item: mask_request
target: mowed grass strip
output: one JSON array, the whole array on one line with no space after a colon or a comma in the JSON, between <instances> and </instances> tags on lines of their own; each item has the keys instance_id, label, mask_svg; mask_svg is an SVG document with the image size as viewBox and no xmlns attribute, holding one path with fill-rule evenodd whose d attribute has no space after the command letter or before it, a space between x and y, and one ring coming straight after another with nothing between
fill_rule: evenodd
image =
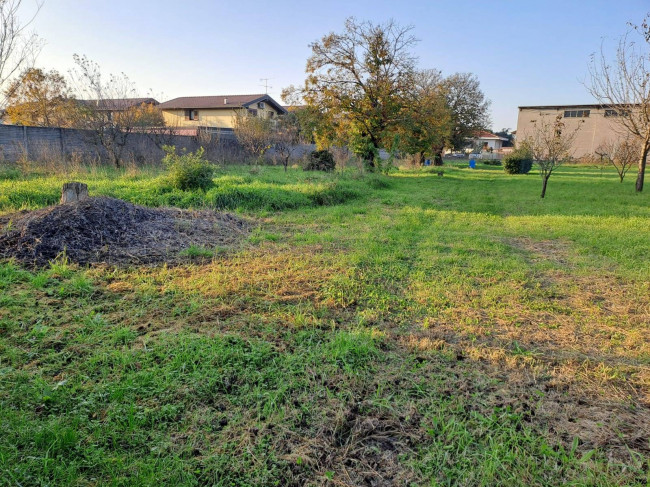
<instances>
[{"instance_id":1,"label":"mowed grass strip","mask_svg":"<svg viewBox=\"0 0 650 487\"><path fill-rule=\"evenodd\" d=\"M469 169L447 165L443 177L428 171L401 171L388 177L356 174L317 175L266 168L254 175L243 168L228 168L215 180L234 194L256 193L254 198L228 206L260 223L245 245L236 249L187 249L197 260L184 266L141 268L78 268L61 258L45 269L27 270L12 262L0 263L0 448L0 481L5 485L381 485L648 485L649 413L648 287L650 264L646 248L650 215L648 195L634 195L631 184L619 185L613 172L587 167L566 167L552 177L545 201L540 201L538 176L508 176L494 168ZM159 172L89 174L91 191L153 205L175 203L166 196L145 201L161 187ZM63 178L33 175L0 180L5 211L39 207L55 201ZM303 195L338 189L341 184L354 195L316 202ZM210 206L207 192L179 195L190 206Z\"/></svg>"}]
</instances>

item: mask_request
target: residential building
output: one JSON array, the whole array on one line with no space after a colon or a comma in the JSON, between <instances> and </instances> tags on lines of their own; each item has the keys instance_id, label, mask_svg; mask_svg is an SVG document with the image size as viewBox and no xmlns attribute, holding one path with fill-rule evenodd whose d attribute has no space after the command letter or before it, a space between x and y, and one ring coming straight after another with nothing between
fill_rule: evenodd
<instances>
[{"instance_id":1,"label":"residential building","mask_svg":"<svg viewBox=\"0 0 650 487\"><path fill-rule=\"evenodd\" d=\"M121 112L138 107L148 105L158 106L159 102L153 98L122 98L120 99L99 99L78 100L78 103L90 107L92 107L96 110L105 114L108 120L111 120L115 114Z\"/></svg>"},{"instance_id":2,"label":"residential building","mask_svg":"<svg viewBox=\"0 0 650 487\"><path fill-rule=\"evenodd\" d=\"M519 111L516 135L518 143L524 140L533 133L535 122L539 123L542 119L552 124L559 114L562 118L565 125L565 130L570 131L577 130L572 156L577 158L594 154L598 151L599 147L604 143L624 137L625 132L621 124L616 121L622 110L617 106L592 104L584 105L520 106Z\"/></svg>"},{"instance_id":3,"label":"residential building","mask_svg":"<svg viewBox=\"0 0 650 487\"><path fill-rule=\"evenodd\" d=\"M228 131L233 129L236 117L240 115L254 116L266 118L273 118L286 113L288 111L267 94L253 94L251 95L228 95L212 96L182 97L167 101L158 106L162 112L167 126L176 127L185 133L189 131L203 129L216 129Z\"/></svg>"},{"instance_id":4,"label":"residential building","mask_svg":"<svg viewBox=\"0 0 650 487\"><path fill-rule=\"evenodd\" d=\"M490 132L483 130L479 130L475 135L473 139L472 139L474 147L480 147L484 151L497 151L502 149L504 143L508 142L508 138L499 136Z\"/></svg>"}]
</instances>

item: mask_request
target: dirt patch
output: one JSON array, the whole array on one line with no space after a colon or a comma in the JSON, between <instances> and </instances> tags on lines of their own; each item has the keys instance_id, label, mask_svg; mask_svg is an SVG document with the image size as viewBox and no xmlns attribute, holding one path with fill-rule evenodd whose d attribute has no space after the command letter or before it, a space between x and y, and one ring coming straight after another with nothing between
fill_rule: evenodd
<instances>
[{"instance_id":1,"label":"dirt patch","mask_svg":"<svg viewBox=\"0 0 650 487\"><path fill-rule=\"evenodd\" d=\"M636 397L630 397L629 391L622 391L619 398L609 389L598 394L595 387L587 382L582 372L588 372L586 363L546 363L543 357L517 359L505 353L498 354L487 349L471 348L463 343L450 343L440 339L432 339L427 332L400 337L398 343L408 351L423 354L423 361L431 360L434 365L440 352L450 357L456 357L456 362L445 364L450 377L442 394L462 397L484 415L490 415L495 408L509 408L538 433L570 450L574 439L578 438L578 449L582 454L598 447L611 461L635 464L640 456L646 458L650 453L647 433L650 429L650 408ZM481 376L493 380L480 380Z\"/></svg>"},{"instance_id":2,"label":"dirt patch","mask_svg":"<svg viewBox=\"0 0 650 487\"><path fill-rule=\"evenodd\" d=\"M415 473L404 467L401 457L415 455L416 446L422 441L424 435L418 426L419 418L417 414L407 420L403 418L394 418L389 415L367 415L361 414L358 407L352 406L346 410L334 412L322 429L308 439L294 434L282 448L292 452L282 457L292 466L293 474L292 485L333 485L383 487L398 485L410 485L416 478ZM299 465L303 462L313 470L315 479Z\"/></svg>"},{"instance_id":3,"label":"dirt patch","mask_svg":"<svg viewBox=\"0 0 650 487\"><path fill-rule=\"evenodd\" d=\"M231 214L207 210L193 211L168 208L148 208L109 197L96 197L77 202L54 206L34 211L26 211L0 216L0 258L14 258L29 265L40 266L45 265L64 251L70 261L81 264L99 263L122 264L148 264L178 260L180 252L193 246L211 249L236 243L249 230L249 225L243 220Z\"/></svg>"},{"instance_id":4,"label":"dirt patch","mask_svg":"<svg viewBox=\"0 0 650 487\"><path fill-rule=\"evenodd\" d=\"M556 239L552 240L536 240L526 237L505 239L507 244L515 248L526 252L532 262L549 261L555 264L566 266L570 264L569 259L570 242L563 240Z\"/></svg>"}]
</instances>

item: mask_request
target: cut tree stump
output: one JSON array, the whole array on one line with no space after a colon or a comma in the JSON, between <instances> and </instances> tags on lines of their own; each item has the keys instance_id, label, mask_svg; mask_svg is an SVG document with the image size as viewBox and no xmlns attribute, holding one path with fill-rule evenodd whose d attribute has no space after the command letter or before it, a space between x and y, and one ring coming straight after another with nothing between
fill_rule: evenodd
<instances>
[{"instance_id":1,"label":"cut tree stump","mask_svg":"<svg viewBox=\"0 0 650 487\"><path fill-rule=\"evenodd\" d=\"M62 194L60 203L62 204L85 200L88 197L88 188L86 184L78 182L69 182L63 184Z\"/></svg>"}]
</instances>

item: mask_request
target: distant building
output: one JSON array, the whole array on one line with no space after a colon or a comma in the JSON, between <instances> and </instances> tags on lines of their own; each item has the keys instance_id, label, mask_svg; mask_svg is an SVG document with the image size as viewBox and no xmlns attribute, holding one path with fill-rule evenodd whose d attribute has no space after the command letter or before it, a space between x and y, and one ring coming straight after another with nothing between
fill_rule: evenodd
<instances>
[{"instance_id":1,"label":"distant building","mask_svg":"<svg viewBox=\"0 0 650 487\"><path fill-rule=\"evenodd\" d=\"M162 112L167 126L176 127L185 132L197 131L201 129L233 130L235 117L240 114L265 118L273 118L279 115L287 113L287 110L266 94L254 94L252 95L227 95L213 96L181 97L161 103L158 107Z\"/></svg>"},{"instance_id":2,"label":"distant building","mask_svg":"<svg viewBox=\"0 0 650 487\"><path fill-rule=\"evenodd\" d=\"M490 132L483 130L477 132L472 140L475 147L480 147L482 151L484 150L493 151L497 151L503 148L504 143L508 142L508 138L499 136Z\"/></svg>"},{"instance_id":3,"label":"distant building","mask_svg":"<svg viewBox=\"0 0 650 487\"><path fill-rule=\"evenodd\" d=\"M115 114L121 112L134 108L149 105L158 106L159 102L153 98L123 98L119 99L105 99L95 100L91 99L83 100L78 100L77 102L85 106L92 107L93 109L105 114L107 119L112 119Z\"/></svg>"},{"instance_id":4,"label":"distant building","mask_svg":"<svg viewBox=\"0 0 650 487\"><path fill-rule=\"evenodd\" d=\"M593 104L589 105L562 105L540 106L519 106L519 111L516 135L517 143L521 142L531 135L534 128L534 123L544 119L552 122L558 114L561 115L567 131L578 129L574 144L572 156L577 158L596 153L601 144L618 139L624 136L624 131L620 123L616 122L622 108L616 106Z\"/></svg>"}]
</instances>

